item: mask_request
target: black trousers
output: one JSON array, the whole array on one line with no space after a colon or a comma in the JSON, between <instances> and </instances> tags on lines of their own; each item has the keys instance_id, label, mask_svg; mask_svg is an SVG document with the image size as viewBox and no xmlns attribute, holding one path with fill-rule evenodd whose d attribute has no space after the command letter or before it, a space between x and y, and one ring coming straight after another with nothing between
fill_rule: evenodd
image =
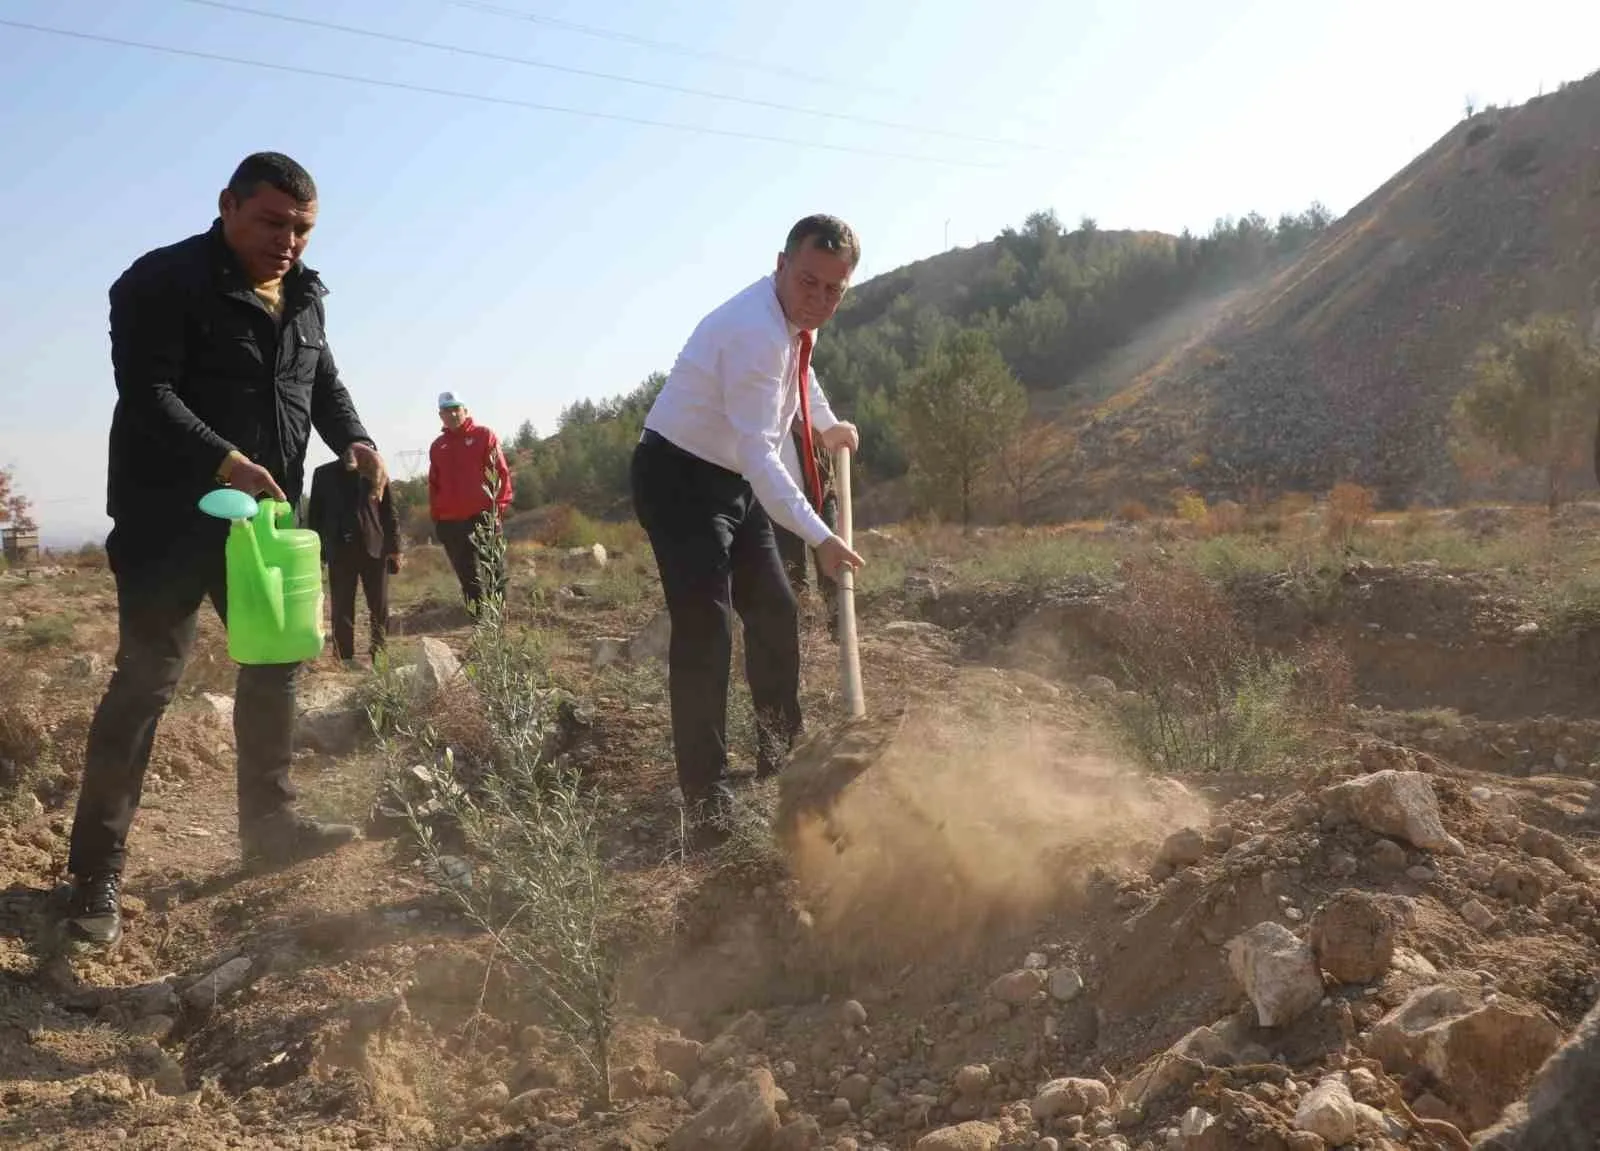
<instances>
[{"instance_id":1,"label":"black trousers","mask_svg":"<svg viewBox=\"0 0 1600 1151\"><path fill-rule=\"evenodd\" d=\"M778 554L771 522L744 477L695 457L649 431L634 452L631 469L634 507L654 551L670 617L669 684L674 748L680 786L693 816L718 815L730 803L726 722L734 611L744 624L745 670L757 715L757 774L775 772L800 730L798 607Z\"/></svg>"},{"instance_id":2,"label":"black trousers","mask_svg":"<svg viewBox=\"0 0 1600 1151\"><path fill-rule=\"evenodd\" d=\"M138 806L159 720L172 698L193 645L200 606L208 596L220 617L227 620L224 548L213 532L167 542L165 549L129 548L118 542L116 528L106 543L118 596L119 643L113 674L88 731L83 780L71 835L69 871L80 878L99 870L123 870L127 838ZM297 664L240 666L234 708L238 809L241 829L285 809L296 796L290 782Z\"/></svg>"},{"instance_id":3,"label":"black trousers","mask_svg":"<svg viewBox=\"0 0 1600 1151\"><path fill-rule=\"evenodd\" d=\"M334 646L339 659L346 660L355 658L354 629L357 585L364 591L369 616L370 652L374 656L385 648L388 616L388 557L371 557L360 543L337 545L328 558L329 586Z\"/></svg>"},{"instance_id":4,"label":"black trousers","mask_svg":"<svg viewBox=\"0 0 1600 1151\"><path fill-rule=\"evenodd\" d=\"M493 512L485 511L468 520L435 521L436 535L447 554L461 587L462 593L469 606L476 608L482 601L484 594L479 554L473 538L480 525L492 523L496 518Z\"/></svg>"},{"instance_id":5,"label":"black trousers","mask_svg":"<svg viewBox=\"0 0 1600 1151\"><path fill-rule=\"evenodd\" d=\"M775 523L773 528L779 553L783 561L786 573L797 594L803 592L809 585L809 569L814 559L814 554L801 537ZM831 610L836 601L837 583L817 566L817 584L825 602ZM827 495L819 514L831 530L837 529L837 496Z\"/></svg>"}]
</instances>

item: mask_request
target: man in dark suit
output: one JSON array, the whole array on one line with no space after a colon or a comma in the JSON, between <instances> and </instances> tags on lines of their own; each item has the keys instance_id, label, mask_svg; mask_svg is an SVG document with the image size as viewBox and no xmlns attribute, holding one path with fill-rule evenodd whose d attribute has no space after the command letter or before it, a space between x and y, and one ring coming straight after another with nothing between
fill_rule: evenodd
<instances>
[{"instance_id":1,"label":"man in dark suit","mask_svg":"<svg viewBox=\"0 0 1600 1151\"><path fill-rule=\"evenodd\" d=\"M401 549L399 527L391 491L386 488L380 501L373 500L371 481L356 468L354 460L348 457L319 466L313 473L306 525L321 536L322 556L328 568L334 644L338 656L348 667L354 664L354 624L357 583L363 588L369 613L371 657L374 661L385 645L388 619L388 576L401 570Z\"/></svg>"}]
</instances>

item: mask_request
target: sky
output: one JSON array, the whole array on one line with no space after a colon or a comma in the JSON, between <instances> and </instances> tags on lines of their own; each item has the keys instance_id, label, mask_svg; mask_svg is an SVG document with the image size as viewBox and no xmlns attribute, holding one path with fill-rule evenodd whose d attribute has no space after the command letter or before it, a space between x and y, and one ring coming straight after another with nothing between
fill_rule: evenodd
<instances>
[{"instance_id":1,"label":"sky","mask_svg":"<svg viewBox=\"0 0 1600 1151\"><path fill-rule=\"evenodd\" d=\"M849 220L864 244L857 282L947 248L983 241L1045 208L1070 225L1087 214L1103 228L1206 229L1220 216L1298 211L1317 199L1341 215L1461 119L1465 102L1514 104L1600 68L1600 5L1580 0L1525 0L1511 9L1474 0L1276 0L928 0L819 0L783 6L743 0L128 0L0 0L0 216L6 267L0 277L0 462L32 500L47 544L103 537L107 431L115 399L107 336L107 288L139 254L208 228L230 171L251 150L283 150L309 168L319 187L320 218L305 259L328 283L329 340L363 419L398 476L423 471L440 389L462 393L477 418L509 438L525 419L546 435L572 400L620 394L670 363L700 316L769 270L793 220L820 210ZM97 41L14 27L6 21L100 37ZM383 34L387 39L240 10ZM330 457L314 440L311 465Z\"/></svg>"}]
</instances>

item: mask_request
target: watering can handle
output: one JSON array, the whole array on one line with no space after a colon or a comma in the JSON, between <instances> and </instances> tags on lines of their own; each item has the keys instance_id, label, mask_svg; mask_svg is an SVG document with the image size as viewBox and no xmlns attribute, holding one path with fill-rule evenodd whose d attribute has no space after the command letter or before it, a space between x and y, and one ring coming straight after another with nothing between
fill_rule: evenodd
<instances>
[{"instance_id":1,"label":"watering can handle","mask_svg":"<svg viewBox=\"0 0 1600 1151\"><path fill-rule=\"evenodd\" d=\"M839 624L838 635L841 664L841 686L848 713L851 718L860 718L866 714L861 675L854 598L854 569L844 564L837 575ZM850 468L852 453L848 446L837 449L835 464L836 487L839 501L839 536L846 545L853 548L853 517Z\"/></svg>"}]
</instances>

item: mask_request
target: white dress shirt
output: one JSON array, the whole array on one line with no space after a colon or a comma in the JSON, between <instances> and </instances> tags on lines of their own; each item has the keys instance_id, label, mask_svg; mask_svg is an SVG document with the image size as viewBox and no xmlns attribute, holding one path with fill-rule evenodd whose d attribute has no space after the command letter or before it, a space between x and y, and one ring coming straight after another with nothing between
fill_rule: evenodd
<instances>
[{"instance_id":1,"label":"white dress shirt","mask_svg":"<svg viewBox=\"0 0 1600 1151\"><path fill-rule=\"evenodd\" d=\"M787 322L777 298L775 280L769 274L706 315L691 334L645 420L645 426L694 456L743 475L772 519L816 547L832 535L785 464L784 451L800 403L797 382L800 330ZM809 399L814 432L822 432L838 423L812 369L810 376Z\"/></svg>"}]
</instances>

